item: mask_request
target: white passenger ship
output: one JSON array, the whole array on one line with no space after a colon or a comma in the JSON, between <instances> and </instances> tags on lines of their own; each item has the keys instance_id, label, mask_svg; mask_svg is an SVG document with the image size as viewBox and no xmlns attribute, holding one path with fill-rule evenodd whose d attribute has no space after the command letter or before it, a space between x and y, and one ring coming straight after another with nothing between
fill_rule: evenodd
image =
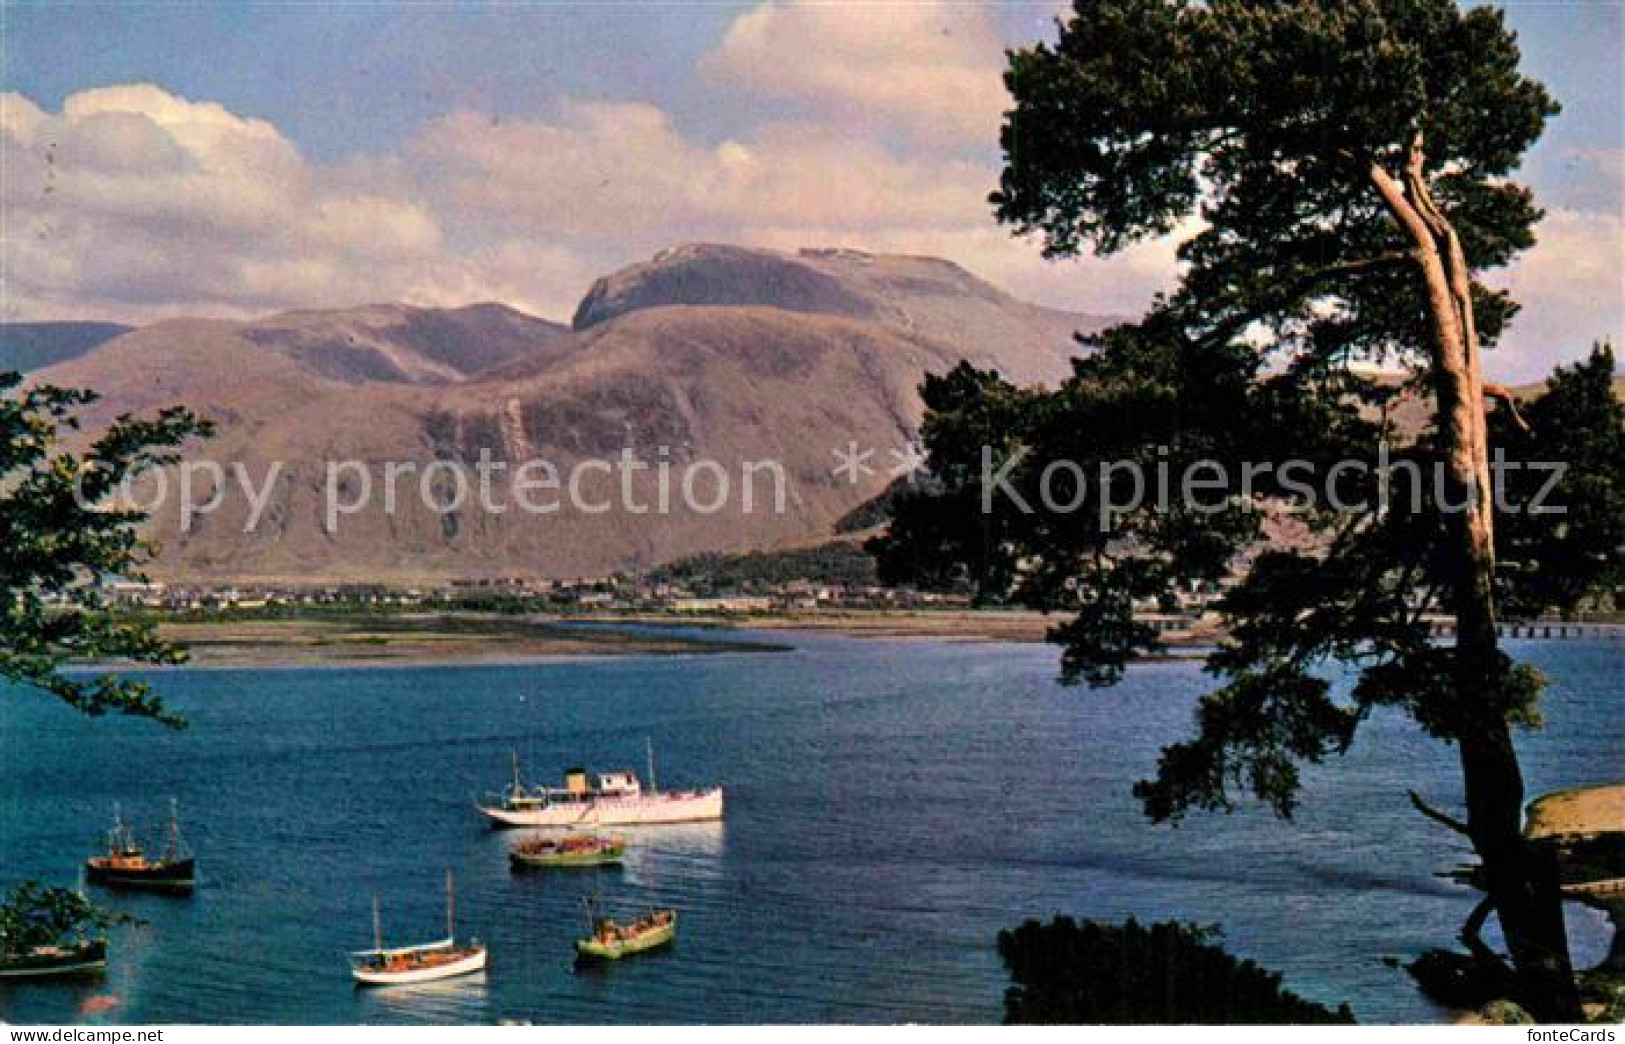
<instances>
[{"instance_id":1,"label":"white passenger ship","mask_svg":"<svg viewBox=\"0 0 1625 1044\"><path fill-rule=\"evenodd\" d=\"M723 819L724 797L721 786L695 790L661 791L655 787L652 750L649 768L649 785L646 790L634 771L599 773L593 781L583 768L568 769L563 787L527 786L521 778L516 754L513 781L500 795L492 795L480 803L479 810L496 825L510 827L558 827L623 826L688 823Z\"/></svg>"}]
</instances>

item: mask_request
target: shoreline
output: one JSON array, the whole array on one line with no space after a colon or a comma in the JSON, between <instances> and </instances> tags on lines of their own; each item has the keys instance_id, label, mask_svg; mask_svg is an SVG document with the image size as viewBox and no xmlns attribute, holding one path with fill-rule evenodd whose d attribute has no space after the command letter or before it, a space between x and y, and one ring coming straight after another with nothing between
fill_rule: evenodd
<instances>
[{"instance_id":1,"label":"shoreline","mask_svg":"<svg viewBox=\"0 0 1625 1044\"><path fill-rule=\"evenodd\" d=\"M568 663L633 656L670 656L784 652L796 646L774 639L775 632L842 635L859 639L938 642L1041 644L1058 617L1025 610L812 610L788 613L675 615L670 613L516 614L452 612L227 617L209 620L155 619L161 637L189 650L190 660L171 669L456 666ZM1202 655L1215 640L1211 633L1172 632L1162 636L1168 647L1145 662L1188 659Z\"/></svg>"},{"instance_id":2,"label":"shoreline","mask_svg":"<svg viewBox=\"0 0 1625 1044\"><path fill-rule=\"evenodd\" d=\"M446 667L588 662L632 656L675 656L786 652L788 644L726 638L637 633L632 626L581 628L557 619L456 613L448 614L268 618L199 622L157 621L161 637L187 649L189 661L170 669Z\"/></svg>"},{"instance_id":3,"label":"shoreline","mask_svg":"<svg viewBox=\"0 0 1625 1044\"><path fill-rule=\"evenodd\" d=\"M152 617L162 638L188 648L192 658L179 668L443 666L567 662L626 656L664 656L783 652L796 646L774 640L775 632L841 635L857 639L970 643L1043 644L1062 617L1030 610L992 609L807 609L790 611L681 613L637 610L590 613L498 613L461 610L410 612L220 616L212 619ZM1192 627L1161 632L1163 649L1138 661L1146 663L1201 659L1223 638L1212 622Z\"/></svg>"},{"instance_id":4,"label":"shoreline","mask_svg":"<svg viewBox=\"0 0 1625 1044\"><path fill-rule=\"evenodd\" d=\"M1064 615L1023 609L811 609L764 613L699 613L678 615L666 613L610 613L572 618L583 622L640 626L705 627L725 630L830 632L857 638L905 639L910 638L973 642L1044 644L1051 629L1065 621ZM1210 647L1217 640L1218 632L1210 628L1164 632L1161 636L1170 651Z\"/></svg>"},{"instance_id":5,"label":"shoreline","mask_svg":"<svg viewBox=\"0 0 1625 1044\"><path fill-rule=\"evenodd\" d=\"M1530 801L1527 807L1525 835L1532 839L1590 836L1625 831L1625 783L1612 782L1569 788L1542 795Z\"/></svg>"}]
</instances>

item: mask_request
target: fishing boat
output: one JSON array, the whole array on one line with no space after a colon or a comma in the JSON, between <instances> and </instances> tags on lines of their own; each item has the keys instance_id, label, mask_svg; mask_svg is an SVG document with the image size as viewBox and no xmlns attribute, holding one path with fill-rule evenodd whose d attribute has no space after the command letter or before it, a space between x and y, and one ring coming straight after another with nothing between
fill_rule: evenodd
<instances>
[{"instance_id":1,"label":"fishing boat","mask_svg":"<svg viewBox=\"0 0 1625 1044\"><path fill-rule=\"evenodd\" d=\"M462 944L456 940L454 885L452 875L448 869L446 880L447 904L447 936L434 942L411 946L387 948L383 944L380 905L375 895L373 905L375 948L350 953L352 976L359 984L367 986L402 985L435 981L478 972L487 967L487 949L476 939Z\"/></svg>"},{"instance_id":2,"label":"fishing boat","mask_svg":"<svg viewBox=\"0 0 1625 1044\"><path fill-rule=\"evenodd\" d=\"M591 917L591 934L574 942L578 958L588 961L613 961L668 945L674 941L677 928L677 912L671 909L656 909L623 925L607 917Z\"/></svg>"},{"instance_id":3,"label":"fishing boat","mask_svg":"<svg viewBox=\"0 0 1625 1044\"><path fill-rule=\"evenodd\" d=\"M149 858L123 821L120 811L115 806L115 822L108 834L107 854L87 858L85 865L87 881L107 887L181 893L193 891L195 880L195 858L181 837L176 806L172 801L168 837L164 853L156 858Z\"/></svg>"},{"instance_id":4,"label":"fishing boat","mask_svg":"<svg viewBox=\"0 0 1625 1044\"><path fill-rule=\"evenodd\" d=\"M519 842L510 849L510 861L515 869L536 868L571 868L620 864L626 847L624 840L590 835L569 835L561 838L534 838Z\"/></svg>"},{"instance_id":5,"label":"fishing boat","mask_svg":"<svg viewBox=\"0 0 1625 1044\"><path fill-rule=\"evenodd\" d=\"M568 828L668 824L720 820L723 816L724 799L722 787L675 791L659 791L655 781L653 749L649 747L647 788L633 771L602 773L592 780L584 769L574 767L566 772L564 787L529 786L521 778L517 753L513 756L513 780L501 794L491 796L480 803L479 810L497 827L557 827Z\"/></svg>"},{"instance_id":6,"label":"fishing boat","mask_svg":"<svg viewBox=\"0 0 1625 1044\"><path fill-rule=\"evenodd\" d=\"M19 952L0 952L0 978L33 978L64 977L94 974L104 971L107 965L107 944L105 938L92 938L30 947Z\"/></svg>"}]
</instances>

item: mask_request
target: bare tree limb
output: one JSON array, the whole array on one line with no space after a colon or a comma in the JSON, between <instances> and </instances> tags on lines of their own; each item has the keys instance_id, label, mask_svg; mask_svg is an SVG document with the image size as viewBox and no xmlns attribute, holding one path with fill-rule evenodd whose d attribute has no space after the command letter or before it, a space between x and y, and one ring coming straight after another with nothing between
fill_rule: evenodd
<instances>
[{"instance_id":1,"label":"bare tree limb","mask_svg":"<svg viewBox=\"0 0 1625 1044\"><path fill-rule=\"evenodd\" d=\"M1532 430L1519 412L1515 394L1504 385L1493 382L1484 382L1482 386L1485 397L1500 402L1508 412L1513 422L1520 431L1527 433Z\"/></svg>"},{"instance_id":2,"label":"bare tree limb","mask_svg":"<svg viewBox=\"0 0 1625 1044\"><path fill-rule=\"evenodd\" d=\"M1469 830L1465 823L1439 810L1430 804L1415 791L1411 789L1408 793L1412 805L1425 816L1464 836L1471 837Z\"/></svg>"},{"instance_id":3,"label":"bare tree limb","mask_svg":"<svg viewBox=\"0 0 1625 1044\"><path fill-rule=\"evenodd\" d=\"M1492 968L1508 976L1513 974L1504 959L1487 945L1482 939L1481 931L1489 916L1494 910L1494 901L1487 894L1475 907L1462 926L1458 937L1474 958L1487 968Z\"/></svg>"}]
</instances>

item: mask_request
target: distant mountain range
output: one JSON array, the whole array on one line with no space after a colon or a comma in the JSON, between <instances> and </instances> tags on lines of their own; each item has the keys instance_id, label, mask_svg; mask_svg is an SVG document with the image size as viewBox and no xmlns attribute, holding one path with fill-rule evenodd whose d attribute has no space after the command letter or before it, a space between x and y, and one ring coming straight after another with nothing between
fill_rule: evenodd
<instances>
[{"instance_id":1,"label":"distant mountain range","mask_svg":"<svg viewBox=\"0 0 1625 1044\"><path fill-rule=\"evenodd\" d=\"M1099 329L1105 318L1051 310L1017 300L948 261L833 250L781 252L691 244L601 278L582 301L569 328L492 303L448 310L379 305L339 311L300 311L249 321L174 319L135 329L92 323L13 324L0 330L0 367L32 371L31 379L103 392L91 421L181 403L214 418L219 433L192 455L242 465L257 486L274 460L283 463L256 531L244 533L249 502L234 486L219 510L183 534L173 507L153 524L162 552L153 574L175 581L295 583L351 582L430 583L473 577L577 577L651 566L701 552L771 549L829 534L841 517L885 487L921 417L920 380L965 358L1022 382L1055 381L1068 373L1076 332ZM739 485L742 462L773 460L784 469L790 501L783 515L760 503L745 515L736 498L720 511L624 512L489 513L470 503L446 515L420 502L416 475L436 461L549 461L563 472L586 459L615 460L626 448L644 462L670 461L674 476L697 460L717 460ZM364 461L375 486L369 507L341 517L335 533L323 526L327 461ZM855 483L831 472L848 443L876 451ZM383 510L382 470L390 460L419 468L399 484L394 515ZM653 471L634 476L635 503L658 503Z\"/></svg>"},{"instance_id":2,"label":"distant mountain range","mask_svg":"<svg viewBox=\"0 0 1625 1044\"><path fill-rule=\"evenodd\" d=\"M32 322L0 323L0 372L26 372L43 368L79 357L107 341L130 331L132 327L115 323L84 321Z\"/></svg>"}]
</instances>

